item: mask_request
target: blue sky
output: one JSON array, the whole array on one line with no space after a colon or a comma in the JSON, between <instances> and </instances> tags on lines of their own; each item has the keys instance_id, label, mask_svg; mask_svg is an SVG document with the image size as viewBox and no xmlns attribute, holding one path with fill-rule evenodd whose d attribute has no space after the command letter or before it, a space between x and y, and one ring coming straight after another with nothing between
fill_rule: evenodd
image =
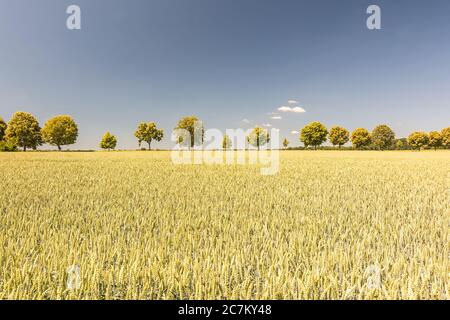
<instances>
[{"instance_id":1,"label":"blue sky","mask_svg":"<svg viewBox=\"0 0 450 320\"><path fill-rule=\"evenodd\" d=\"M133 133L139 121L155 121L166 131L165 139L153 147L171 147L170 133L179 118L186 115L198 115L209 128L246 128L254 124L270 124L281 130L281 138L287 137L294 145L299 145L298 136L290 133L317 119L328 126L341 125L351 130L361 126L371 130L376 124L387 123L401 138L416 130L439 130L450 125L450 1L439 1L291 0L71 0L0 0L0 116L8 120L13 112L20 110L35 113L42 126L49 117L60 114L71 114L79 124L80 134L77 144L69 148L96 148L103 133L108 130L118 136L119 148L138 148ZM72 4L80 5L82 12L82 30L72 31L66 28L66 7ZM380 5L382 12L382 30L371 31L366 28L366 9L371 4ZM270 113L287 104L289 100L297 100L305 113L281 113L282 119L271 119Z\"/></svg>"}]
</instances>

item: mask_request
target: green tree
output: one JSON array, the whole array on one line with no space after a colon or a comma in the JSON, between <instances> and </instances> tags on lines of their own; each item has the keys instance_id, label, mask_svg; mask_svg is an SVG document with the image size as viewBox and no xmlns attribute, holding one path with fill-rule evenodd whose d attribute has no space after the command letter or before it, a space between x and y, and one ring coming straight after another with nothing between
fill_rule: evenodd
<instances>
[{"instance_id":1,"label":"green tree","mask_svg":"<svg viewBox=\"0 0 450 320\"><path fill-rule=\"evenodd\" d=\"M354 130L351 136L351 141L353 145L353 147L357 149L361 149L370 145L371 141L371 136L369 132L369 131L364 128L359 128L355 130Z\"/></svg>"},{"instance_id":2,"label":"green tree","mask_svg":"<svg viewBox=\"0 0 450 320\"><path fill-rule=\"evenodd\" d=\"M286 137L283 141L283 145L286 150L288 146L289 144L289 142Z\"/></svg>"},{"instance_id":3,"label":"green tree","mask_svg":"<svg viewBox=\"0 0 450 320\"><path fill-rule=\"evenodd\" d=\"M329 140L335 147L337 144L340 149L342 145L346 144L349 140L349 134L348 130L342 127L336 126L335 126L331 128L329 135Z\"/></svg>"},{"instance_id":4,"label":"green tree","mask_svg":"<svg viewBox=\"0 0 450 320\"><path fill-rule=\"evenodd\" d=\"M61 150L61 146L73 144L76 142L78 135L78 127L73 118L67 115L59 115L48 120L45 124L41 132L42 134L43 141L51 145L57 146L59 151Z\"/></svg>"},{"instance_id":5,"label":"green tree","mask_svg":"<svg viewBox=\"0 0 450 320\"><path fill-rule=\"evenodd\" d=\"M116 137L109 132L106 132L102 138L101 142L100 143L100 147L103 149L111 150L115 149L117 145L117 141Z\"/></svg>"},{"instance_id":6,"label":"green tree","mask_svg":"<svg viewBox=\"0 0 450 320\"><path fill-rule=\"evenodd\" d=\"M304 143L305 147L312 146L313 146L315 150L319 146L326 141L328 133L328 132L325 126L319 122L312 122L306 126L301 130L300 139L300 141Z\"/></svg>"},{"instance_id":7,"label":"green tree","mask_svg":"<svg viewBox=\"0 0 450 320\"><path fill-rule=\"evenodd\" d=\"M222 143L222 147L224 150L229 149L232 147L232 142L228 135L225 135L223 138Z\"/></svg>"},{"instance_id":8,"label":"green tree","mask_svg":"<svg viewBox=\"0 0 450 320\"><path fill-rule=\"evenodd\" d=\"M442 138L441 134L437 131L431 131L429 134L429 146L435 149L435 150L440 147L442 146Z\"/></svg>"},{"instance_id":9,"label":"green tree","mask_svg":"<svg viewBox=\"0 0 450 320\"><path fill-rule=\"evenodd\" d=\"M408 136L408 144L414 149L416 149L420 151L420 149L427 145L429 142L429 138L426 132L414 132Z\"/></svg>"},{"instance_id":10,"label":"green tree","mask_svg":"<svg viewBox=\"0 0 450 320\"><path fill-rule=\"evenodd\" d=\"M190 117L185 117L180 120L175 128L176 141L181 145L183 144L189 146L187 147L192 148L196 145L202 145L204 140L204 133L205 131L202 122L195 116L188 116Z\"/></svg>"},{"instance_id":11,"label":"green tree","mask_svg":"<svg viewBox=\"0 0 450 320\"><path fill-rule=\"evenodd\" d=\"M410 148L408 144L407 138L399 138L398 141L400 141L402 144L402 150L410 150Z\"/></svg>"},{"instance_id":12,"label":"green tree","mask_svg":"<svg viewBox=\"0 0 450 320\"><path fill-rule=\"evenodd\" d=\"M398 150L402 150L404 148L404 144L402 140L398 139L397 139L395 143L395 149Z\"/></svg>"},{"instance_id":13,"label":"green tree","mask_svg":"<svg viewBox=\"0 0 450 320\"><path fill-rule=\"evenodd\" d=\"M155 123L153 122L150 122L146 123L140 123L135 133L135 137L138 139L139 145L139 147L144 140L148 145L149 146L149 150L151 150L151 144L153 140L157 141L161 141L164 135L164 134L163 130L158 129Z\"/></svg>"},{"instance_id":14,"label":"green tree","mask_svg":"<svg viewBox=\"0 0 450 320\"><path fill-rule=\"evenodd\" d=\"M17 146L13 140L9 140L7 141L0 141L0 152L12 152L17 150Z\"/></svg>"},{"instance_id":15,"label":"green tree","mask_svg":"<svg viewBox=\"0 0 450 320\"><path fill-rule=\"evenodd\" d=\"M442 145L447 148L450 148L450 127L446 128L441 131L442 142Z\"/></svg>"},{"instance_id":16,"label":"green tree","mask_svg":"<svg viewBox=\"0 0 450 320\"><path fill-rule=\"evenodd\" d=\"M395 139L395 134L389 126L385 125L378 125L373 131L371 136L373 144L379 149L382 150L386 149L392 146L393 142Z\"/></svg>"},{"instance_id":17,"label":"green tree","mask_svg":"<svg viewBox=\"0 0 450 320\"><path fill-rule=\"evenodd\" d=\"M1 116L0 119L0 141L2 141L5 135L6 129L7 129L7 125Z\"/></svg>"},{"instance_id":18,"label":"green tree","mask_svg":"<svg viewBox=\"0 0 450 320\"><path fill-rule=\"evenodd\" d=\"M5 136L7 140L11 140L15 141L17 146L22 147L24 152L28 148L36 149L38 146L42 145L41 129L37 120L32 114L24 112L16 112L12 117L8 124Z\"/></svg>"},{"instance_id":19,"label":"green tree","mask_svg":"<svg viewBox=\"0 0 450 320\"><path fill-rule=\"evenodd\" d=\"M259 151L261 146L263 146L269 142L270 141L270 137L268 131L260 127L255 127L251 132L247 138L248 143L253 146L257 147L258 151Z\"/></svg>"}]
</instances>

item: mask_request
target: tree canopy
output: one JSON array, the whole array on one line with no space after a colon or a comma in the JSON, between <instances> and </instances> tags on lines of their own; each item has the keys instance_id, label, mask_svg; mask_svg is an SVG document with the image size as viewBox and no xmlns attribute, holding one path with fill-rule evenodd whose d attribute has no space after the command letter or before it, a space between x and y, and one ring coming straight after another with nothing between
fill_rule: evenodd
<instances>
[{"instance_id":1,"label":"tree canopy","mask_svg":"<svg viewBox=\"0 0 450 320\"><path fill-rule=\"evenodd\" d=\"M395 134L391 128L389 126L385 125L380 125L376 127L375 127L373 131L371 136L372 142L378 149L382 150L387 149L392 146L393 143L395 139Z\"/></svg>"},{"instance_id":2,"label":"tree canopy","mask_svg":"<svg viewBox=\"0 0 450 320\"><path fill-rule=\"evenodd\" d=\"M12 117L8 124L5 136L6 140L10 140L15 141L16 145L23 148L24 152L28 148L36 149L38 146L42 145L41 129L38 122L35 117L31 114L26 112L16 112Z\"/></svg>"},{"instance_id":3,"label":"tree canopy","mask_svg":"<svg viewBox=\"0 0 450 320\"><path fill-rule=\"evenodd\" d=\"M270 141L270 137L268 131L263 128L259 127L255 127L251 132L247 138L248 143L253 146L260 150L260 147L265 145L266 144Z\"/></svg>"},{"instance_id":4,"label":"tree canopy","mask_svg":"<svg viewBox=\"0 0 450 320\"><path fill-rule=\"evenodd\" d=\"M426 132L414 132L408 136L408 144L414 149L415 149L419 150L425 146L429 143L429 138Z\"/></svg>"},{"instance_id":5,"label":"tree canopy","mask_svg":"<svg viewBox=\"0 0 450 320\"><path fill-rule=\"evenodd\" d=\"M340 149L340 147L345 144L349 141L349 134L348 130L342 127L338 126L335 126L331 128L329 135L329 139L331 143L335 146L338 145Z\"/></svg>"},{"instance_id":6,"label":"tree canopy","mask_svg":"<svg viewBox=\"0 0 450 320\"><path fill-rule=\"evenodd\" d=\"M109 132L106 132L102 138L102 139L100 143L100 147L103 149L112 150L116 148L117 144L117 138Z\"/></svg>"},{"instance_id":7,"label":"tree canopy","mask_svg":"<svg viewBox=\"0 0 450 320\"><path fill-rule=\"evenodd\" d=\"M61 150L61 146L73 144L76 142L78 135L78 127L73 118L67 115L59 115L48 120L45 124L42 130L42 135L43 141L51 145L57 146L59 150Z\"/></svg>"},{"instance_id":8,"label":"tree canopy","mask_svg":"<svg viewBox=\"0 0 450 320\"><path fill-rule=\"evenodd\" d=\"M371 141L371 136L368 130L364 128L359 128L355 130L354 130L351 136L351 140L354 148L361 149L370 145Z\"/></svg>"},{"instance_id":9,"label":"tree canopy","mask_svg":"<svg viewBox=\"0 0 450 320\"><path fill-rule=\"evenodd\" d=\"M181 145L185 145L191 148L197 145L203 145L204 135L205 130L203 124L196 116L188 116L190 117L185 117L180 120L175 128L175 133L177 142Z\"/></svg>"},{"instance_id":10,"label":"tree canopy","mask_svg":"<svg viewBox=\"0 0 450 320\"><path fill-rule=\"evenodd\" d=\"M5 121L4 121L2 117L0 117L0 141L2 141L5 135L6 129L7 129L7 125Z\"/></svg>"},{"instance_id":11,"label":"tree canopy","mask_svg":"<svg viewBox=\"0 0 450 320\"><path fill-rule=\"evenodd\" d=\"M232 147L232 142L228 135L224 135L222 142L222 147L224 150L229 149Z\"/></svg>"},{"instance_id":12,"label":"tree canopy","mask_svg":"<svg viewBox=\"0 0 450 320\"><path fill-rule=\"evenodd\" d=\"M441 131L442 142L442 145L448 148L450 148L450 127L448 127L444 129Z\"/></svg>"},{"instance_id":13,"label":"tree canopy","mask_svg":"<svg viewBox=\"0 0 450 320\"><path fill-rule=\"evenodd\" d=\"M305 147L312 146L315 148L325 142L327 138L328 132L326 128L322 123L318 122L312 122L304 127L301 131L300 137L300 141L304 143Z\"/></svg>"},{"instance_id":14,"label":"tree canopy","mask_svg":"<svg viewBox=\"0 0 450 320\"><path fill-rule=\"evenodd\" d=\"M141 123L139 124L136 132L135 131L135 136L138 140L140 146L143 141L147 143L149 148L150 151L151 149L151 144L153 140L157 141L161 141L164 135L164 134L163 130L158 129L155 123L153 122L149 122L147 123Z\"/></svg>"},{"instance_id":15,"label":"tree canopy","mask_svg":"<svg viewBox=\"0 0 450 320\"><path fill-rule=\"evenodd\" d=\"M431 131L428 136L429 137L429 141L428 145L436 150L438 148L442 146L442 137L440 132L436 131Z\"/></svg>"}]
</instances>

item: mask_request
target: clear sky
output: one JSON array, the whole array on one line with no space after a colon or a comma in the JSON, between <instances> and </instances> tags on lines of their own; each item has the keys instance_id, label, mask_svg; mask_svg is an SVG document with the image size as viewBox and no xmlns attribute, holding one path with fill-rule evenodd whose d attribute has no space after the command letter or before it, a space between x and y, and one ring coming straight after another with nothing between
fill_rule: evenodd
<instances>
[{"instance_id":1,"label":"clear sky","mask_svg":"<svg viewBox=\"0 0 450 320\"><path fill-rule=\"evenodd\" d=\"M133 135L139 121L154 121L165 130L167 136L153 147L171 147L170 133L181 116L196 115L203 120L207 128L247 128L253 124L271 124L295 145L300 145L298 135L290 133L317 119L328 126L341 125L351 130L361 126L371 130L377 124L385 123L391 126L400 138L416 130L439 130L450 125L450 1L376 0L130 0L0 0L0 116L8 120L13 112L20 110L35 113L42 126L48 118L60 114L71 114L79 125L80 132L77 144L69 148L97 148L99 140L106 130L118 136L119 148L137 148L137 142ZM66 29L66 7L72 4L80 5L82 12L82 30ZM366 26L366 9L371 4L380 5L382 12L382 30L368 30ZM277 108L288 104L288 100L297 100L305 113L279 112ZM278 112L282 119L272 119L271 112Z\"/></svg>"}]
</instances>

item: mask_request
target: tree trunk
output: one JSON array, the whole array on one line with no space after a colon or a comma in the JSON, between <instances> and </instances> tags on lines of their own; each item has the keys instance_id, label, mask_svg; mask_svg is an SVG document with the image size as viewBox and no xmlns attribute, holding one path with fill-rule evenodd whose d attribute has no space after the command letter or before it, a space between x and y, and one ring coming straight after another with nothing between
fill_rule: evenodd
<instances>
[{"instance_id":1,"label":"tree trunk","mask_svg":"<svg viewBox=\"0 0 450 320\"><path fill-rule=\"evenodd\" d=\"M148 145L149 145L149 149L147 150L151 150L151 141L147 141Z\"/></svg>"},{"instance_id":2,"label":"tree trunk","mask_svg":"<svg viewBox=\"0 0 450 320\"><path fill-rule=\"evenodd\" d=\"M63 150L62 149L60 145L57 146L59 151Z\"/></svg>"},{"instance_id":3,"label":"tree trunk","mask_svg":"<svg viewBox=\"0 0 450 320\"><path fill-rule=\"evenodd\" d=\"M24 146L23 149L24 152L26 152L26 146Z\"/></svg>"}]
</instances>

